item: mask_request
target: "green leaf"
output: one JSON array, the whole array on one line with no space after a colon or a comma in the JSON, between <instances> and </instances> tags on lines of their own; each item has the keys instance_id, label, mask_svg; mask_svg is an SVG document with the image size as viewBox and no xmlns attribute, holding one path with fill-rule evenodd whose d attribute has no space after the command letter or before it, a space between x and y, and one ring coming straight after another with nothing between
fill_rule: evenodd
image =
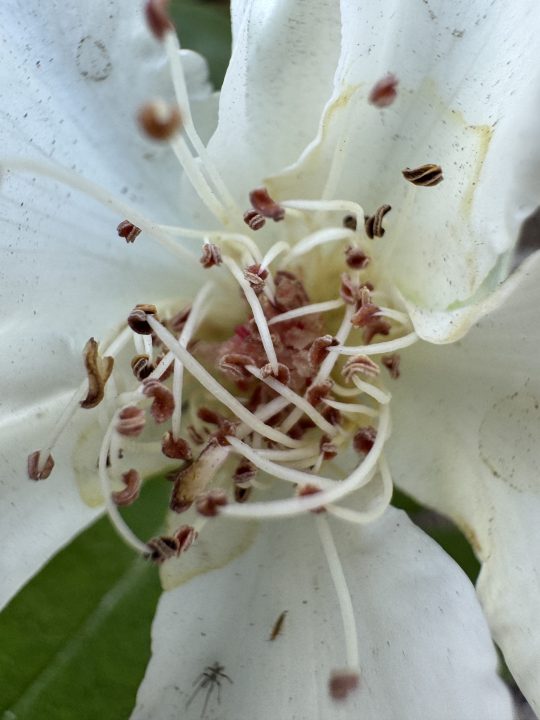
<instances>
[{"instance_id":1,"label":"green leaf","mask_svg":"<svg viewBox=\"0 0 540 720\"><path fill-rule=\"evenodd\" d=\"M209 64L211 80L216 88L221 87L230 56L231 48L231 42L230 19L228 3L210 2L201 2L201 0L175 0L171 5L171 13L181 41L182 47L197 51L205 57Z\"/></svg>"},{"instance_id":2,"label":"green leaf","mask_svg":"<svg viewBox=\"0 0 540 720\"><path fill-rule=\"evenodd\" d=\"M56 720L118 720L129 717L150 653L150 627L161 589L156 568L138 557L118 538L106 517L88 529L63 550L29 583L0 616L0 717L4 720L42 720L47 717ZM162 479L152 479L147 482L139 501L125 511L125 518L141 538L147 539L159 532L171 485Z\"/></svg>"}]
</instances>

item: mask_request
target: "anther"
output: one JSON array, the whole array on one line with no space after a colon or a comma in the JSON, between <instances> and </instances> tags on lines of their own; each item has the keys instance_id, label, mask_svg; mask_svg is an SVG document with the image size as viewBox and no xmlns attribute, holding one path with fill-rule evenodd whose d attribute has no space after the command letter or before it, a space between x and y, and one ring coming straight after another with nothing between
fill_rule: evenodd
<instances>
[{"instance_id":1,"label":"anther","mask_svg":"<svg viewBox=\"0 0 540 720\"><path fill-rule=\"evenodd\" d=\"M190 446L187 441L180 437L174 437L172 433L169 431L163 436L161 445L162 453L167 457L173 459L188 460L192 460L192 451Z\"/></svg>"},{"instance_id":2,"label":"anther","mask_svg":"<svg viewBox=\"0 0 540 720\"><path fill-rule=\"evenodd\" d=\"M212 243L205 243L202 248L202 255L200 259L200 262L204 269L208 269L214 266L218 266L222 263L222 259L221 252L218 246Z\"/></svg>"},{"instance_id":3,"label":"anther","mask_svg":"<svg viewBox=\"0 0 540 720\"><path fill-rule=\"evenodd\" d=\"M285 213L284 208L274 201L270 196L266 188L262 187L263 188L258 188L250 192L249 197L251 203L253 207L258 213L266 218L270 218L276 222L283 220Z\"/></svg>"},{"instance_id":4,"label":"anther","mask_svg":"<svg viewBox=\"0 0 540 720\"><path fill-rule=\"evenodd\" d=\"M247 371L245 366L250 365L255 365L255 362L253 358L247 355L240 353L227 353L220 358L218 365L220 370L234 379L234 380L239 381L252 377L250 373Z\"/></svg>"},{"instance_id":5,"label":"anther","mask_svg":"<svg viewBox=\"0 0 540 720\"><path fill-rule=\"evenodd\" d=\"M349 214L343 218L343 219L342 223L345 228L355 231L357 230L357 219L355 215Z\"/></svg>"},{"instance_id":6,"label":"anther","mask_svg":"<svg viewBox=\"0 0 540 720\"><path fill-rule=\"evenodd\" d=\"M234 496L235 502L240 503L246 502L249 498L252 491L252 487L250 486L235 485L234 490Z\"/></svg>"},{"instance_id":7,"label":"anther","mask_svg":"<svg viewBox=\"0 0 540 720\"><path fill-rule=\"evenodd\" d=\"M174 26L168 14L167 9L169 4L169 0L147 0L145 7L145 11L146 21L149 28L156 38L161 41L168 31L174 30Z\"/></svg>"},{"instance_id":8,"label":"anther","mask_svg":"<svg viewBox=\"0 0 540 720\"><path fill-rule=\"evenodd\" d=\"M380 312L380 308L376 305L370 302L361 305L359 308L351 318L351 324L355 327L366 327L373 322L375 313Z\"/></svg>"},{"instance_id":9,"label":"anther","mask_svg":"<svg viewBox=\"0 0 540 720\"><path fill-rule=\"evenodd\" d=\"M294 274L287 271L280 270L275 275L275 304L278 309L283 312L299 308L309 303L309 298L303 284Z\"/></svg>"},{"instance_id":10,"label":"anther","mask_svg":"<svg viewBox=\"0 0 540 720\"><path fill-rule=\"evenodd\" d=\"M297 493L298 497L302 497L317 494L321 492L321 489L313 485L307 484L298 488ZM319 513L326 512L325 508L323 506L317 507L311 510L311 512L316 514Z\"/></svg>"},{"instance_id":11,"label":"anther","mask_svg":"<svg viewBox=\"0 0 540 720\"><path fill-rule=\"evenodd\" d=\"M152 335L152 329L147 321L147 315L156 315L157 311L156 306L149 304L137 304L128 316L127 321L128 325L135 333L145 335Z\"/></svg>"},{"instance_id":12,"label":"anther","mask_svg":"<svg viewBox=\"0 0 540 720\"><path fill-rule=\"evenodd\" d=\"M41 466L40 459L40 451L38 450L32 453L28 456L27 465L28 477L33 480L37 481L46 479L50 476L55 464L53 457L49 454L44 464Z\"/></svg>"},{"instance_id":13,"label":"anther","mask_svg":"<svg viewBox=\"0 0 540 720\"><path fill-rule=\"evenodd\" d=\"M327 435L323 435L320 440L319 445L319 449L323 456L323 460L328 461L334 458L338 454L338 450L336 444L332 443L330 439Z\"/></svg>"},{"instance_id":14,"label":"anther","mask_svg":"<svg viewBox=\"0 0 540 720\"><path fill-rule=\"evenodd\" d=\"M206 517L216 517L219 513L219 508L228 505L228 500L225 491L218 489L214 489L196 499L195 506L198 513Z\"/></svg>"},{"instance_id":15,"label":"anther","mask_svg":"<svg viewBox=\"0 0 540 720\"><path fill-rule=\"evenodd\" d=\"M257 473L257 467L250 461L245 458L243 458L237 467L233 476L233 480L236 485L249 486Z\"/></svg>"},{"instance_id":16,"label":"anther","mask_svg":"<svg viewBox=\"0 0 540 720\"><path fill-rule=\"evenodd\" d=\"M117 232L119 236L125 239L127 243L133 243L140 234L141 233L141 229L129 221L124 219L117 227Z\"/></svg>"},{"instance_id":17,"label":"anther","mask_svg":"<svg viewBox=\"0 0 540 720\"><path fill-rule=\"evenodd\" d=\"M367 454L372 448L377 436L377 430L372 426L367 426L359 429L355 434L353 438L353 447L358 453Z\"/></svg>"},{"instance_id":18,"label":"anther","mask_svg":"<svg viewBox=\"0 0 540 720\"><path fill-rule=\"evenodd\" d=\"M254 231L260 230L265 224L266 220L260 213L255 210L248 210L243 214L243 219L250 229Z\"/></svg>"},{"instance_id":19,"label":"anther","mask_svg":"<svg viewBox=\"0 0 540 720\"><path fill-rule=\"evenodd\" d=\"M397 91L398 79L391 73L389 73L376 83L370 92L368 99L369 103L379 108L387 107L393 103L397 96Z\"/></svg>"},{"instance_id":20,"label":"anther","mask_svg":"<svg viewBox=\"0 0 540 720\"><path fill-rule=\"evenodd\" d=\"M406 168L402 171L402 173L405 179L417 186L428 187L432 187L440 183L443 179L443 174L442 169L439 165L433 164L426 164L414 169Z\"/></svg>"},{"instance_id":21,"label":"anther","mask_svg":"<svg viewBox=\"0 0 540 720\"><path fill-rule=\"evenodd\" d=\"M219 426L223 420L223 416L207 407L200 407L197 411L197 417L206 423Z\"/></svg>"},{"instance_id":22,"label":"anther","mask_svg":"<svg viewBox=\"0 0 540 720\"><path fill-rule=\"evenodd\" d=\"M364 217L364 222L365 232L371 240L375 237L381 237L385 234L385 230L382 226L383 219L388 212L392 209L390 205L384 204L379 207L373 215Z\"/></svg>"},{"instance_id":23,"label":"anther","mask_svg":"<svg viewBox=\"0 0 540 720\"><path fill-rule=\"evenodd\" d=\"M154 398L150 410L150 411L156 423L162 423L170 419L173 413L175 405L173 394L169 389L157 380L153 379L147 379L143 381L143 394L147 397Z\"/></svg>"},{"instance_id":24,"label":"anther","mask_svg":"<svg viewBox=\"0 0 540 720\"><path fill-rule=\"evenodd\" d=\"M182 331L191 312L191 305L184 308L167 321L166 325L173 333L178 334Z\"/></svg>"},{"instance_id":25,"label":"anther","mask_svg":"<svg viewBox=\"0 0 540 720\"><path fill-rule=\"evenodd\" d=\"M149 376L155 368L155 364L149 361L149 355L135 355L131 361L131 367L134 377L140 382Z\"/></svg>"},{"instance_id":26,"label":"anther","mask_svg":"<svg viewBox=\"0 0 540 720\"><path fill-rule=\"evenodd\" d=\"M366 345L370 343L375 335L379 334L385 336L389 335L391 328L390 323L379 317L374 317L364 329L363 336L363 340Z\"/></svg>"},{"instance_id":27,"label":"anther","mask_svg":"<svg viewBox=\"0 0 540 720\"><path fill-rule=\"evenodd\" d=\"M122 480L125 486L123 490L113 492L111 495L115 504L122 507L131 505L139 496L141 483L141 479L139 473L135 469L131 469L122 474Z\"/></svg>"},{"instance_id":28,"label":"anther","mask_svg":"<svg viewBox=\"0 0 540 720\"><path fill-rule=\"evenodd\" d=\"M355 374L358 373L365 375L366 377L373 378L378 376L380 372L379 366L369 356L357 356L348 360L344 365L342 369L342 375L347 382L350 382Z\"/></svg>"},{"instance_id":29,"label":"anther","mask_svg":"<svg viewBox=\"0 0 540 720\"><path fill-rule=\"evenodd\" d=\"M123 408L119 413L115 429L118 434L125 437L138 437L144 429L146 420L144 411L136 406L129 406Z\"/></svg>"},{"instance_id":30,"label":"anther","mask_svg":"<svg viewBox=\"0 0 540 720\"><path fill-rule=\"evenodd\" d=\"M397 353L386 355L382 355L381 360L382 364L386 367L389 372L390 376L394 379L398 379L400 376L400 355Z\"/></svg>"},{"instance_id":31,"label":"anther","mask_svg":"<svg viewBox=\"0 0 540 720\"><path fill-rule=\"evenodd\" d=\"M167 141L177 133L182 127L182 118L179 110L176 106L168 104L160 100L147 103L140 108L137 118L140 127L147 137L157 141Z\"/></svg>"},{"instance_id":32,"label":"anther","mask_svg":"<svg viewBox=\"0 0 540 720\"><path fill-rule=\"evenodd\" d=\"M275 372L271 364L269 363L261 367L260 371L263 378L270 377L274 377L281 383L288 386L290 381L290 377L291 375L290 370L287 366L282 363L277 363L277 371Z\"/></svg>"},{"instance_id":33,"label":"anther","mask_svg":"<svg viewBox=\"0 0 540 720\"><path fill-rule=\"evenodd\" d=\"M319 405L321 401L329 395L331 391L333 383L331 380L327 379L322 382L315 385L310 386L307 390L306 394L306 398L310 404L315 407Z\"/></svg>"},{"instance_id":34,"label":"anther","mask_svg":"<svg viewBox=\"0 0 540 720\"><path fill-rule=\"evenodd\" d=\"M198 536L198 534L194 527L187 525L183 525L178 528L174 534L174 538L178 541L178 547L177 554L181 554L189 549Z\"/></svg>"},{"instance_id":35,"label":"anther","mask_svg":"<svg viewBox=\"0 0 540 720\"><path fill-rule=\"evenodd\" d=\"M370 259L361 249L357 247L350 246L345 249L345 256L347 265L353 269L363 269L367 267L370 263Z\"/></svg>"},{"instance_id":36,"label":"anther","mask_svg":"<svg viewBox=\"0 0 540 720\"><path fill-rule=\"evenodd\" d=\"M308 357L311 369L315 372L320 366L328 354L327 347L336 347L339 343L338 339L328 334L323 336L316 338L311 345L308 353Z\"/></svg>"},{"instance_id":37,"label":"anther","mask_svg":"<svg viewBox=\"0 0 540 720\"><path fill-rule=\"evenodd\" d=\"M167 560L179 555L179 543L177 538L169 536L159 536L148 541L147 545L150 551L148 557L155 563L159 565L163 564Z\"/></svg>"},{"instance_id":38,"label":"anther","mask_svg":"<svg viewBox=\"0 0 540 720\"><path fill-rule=\"evenodd\" d=\"M80 402L80 406L85 409L95 408L103 399L104 395L105 385L112 372L114 364L114 358L110 357L100 357L98 350L98 343L94 338L90 338L85 345L83 352L84 361L87 374L88 384L88 391L86 397Z\"/></svg>"},{"instance_id":39,"label":"anther","mask_svg":"<svg viewBox=\"0 0 540 720\"><path fill-rule=\"evenodd\" d=\"M328 406L322 410L321 413L325 420L326 420L331 424L335 426L339 425L341 422L341 413L338 409Z\"/></svg>"},{"instance_id":40,"label":"anther","mask_svg":"<svg viewBox=\"0 0 540 720\"><path fill-rule=\"evenodd\" d=\"M360 292L361 288L359 284L352 279L347 273L342 273L341 277L340 294L341 298L349 305L356 305L360 297Z\"/></svg>"},{"instance_id":41,"label":"anther","mask_svg":"<svg viewBox=\"0 0 540 720\"><path fill-rule=\"evenodd\" d=\"M261 268L260 264L253 264L245 268L244 272L244 276L254 291L258 294L262 291L265 285L266 278L268 277L268 272L265 268Z\"/></svg>"},{"instance_id":42,"label":"anther","mask_svg":"<svg viewBox=\"0 0 540 720\"><path fill-rule=\"evenodd\" d=\"M329 680L329 693L333 700L344 701L350 693L356 690L359 685L359 675L357 671L347 669L340 671L334 671Z\"/></svg>"}]
</instances>

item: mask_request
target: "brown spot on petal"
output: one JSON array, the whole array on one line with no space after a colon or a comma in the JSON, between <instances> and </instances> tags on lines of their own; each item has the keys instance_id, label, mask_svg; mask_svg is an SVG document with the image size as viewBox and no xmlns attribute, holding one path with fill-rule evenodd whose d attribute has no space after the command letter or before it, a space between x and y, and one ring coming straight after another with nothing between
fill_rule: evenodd
<instances>
[{"instance_id":1,"label":"brown spot on petal","mask_svg":"<svg viewBox=\"0 0 540 720\"><path fill-rule=\"evenodd\" d=\"M42 468L39 469L41 452L39 450L29 454L27 461L27 470L29 478L36 481L47 479L50 475L54 467L55 462L51 454L49 454Z\"/></svg>"},{"instance_id":2,"label":"brown spot on petal","mask_svg":"<svg viewBox=\"0 0 540 720\"><path fill-rule=\"evenodd\" d=\"M112 372L114 364L114 358L110 357L101 357L98 351L98 343L94 338L90 338L86 344L83 353L88 382L88 391L86 397L80 402L80 406L85 409L95 408L103 399L104 395L105 385Z\"/></svg>"},{"instance_id":3,"label":"brown spot on petal","mask_svg":"<svg viewBox=\"0 0 540 720\"><path fill-rule=\"evenodd\" d=\"M323 460L328 461L334 458L338 454L338 450L336 445L332 443L329 437L325 435L323 435L320 440L319 445L320 452L323 454Z\"/></svg>"},{"instance_id":4,"label":"brown spot on petal","mask_svg":"<svg viewBox=\"0 0 540 720\"><path fill-rule=\"evenodd\" d=\"M344 701L349 695L349 694L357 689L359 685L359 676L358 672L352 670L334 671L329 680L329 693L333 700Z\"/></svg>"},{"instance_id":5,"label":"brown spot on petal","mask_svg":"<svg viewBox=\"0 0 540 720\"><path fill-rule=\"evenodd\" d=\"M123 490L114 492L110 495L117 506L130 506L139 496L141 483L141 479L139 474L135 469L131 469L122 474L122 480L125 486Z\"/></svg>"},{"instance_id":6,"label":"brown spot on petal","mask_svg":"<svg viewBox=\"0 0 540 720\"><path fill-rule=\"evenodd\" d=\"M152 379L143 380L143 394L147 397L154 398L150 410L154 420L158 423L162 423L170 419L173 413L175 405L172 392L159 381Z\"/></svg>"}]
</instances>

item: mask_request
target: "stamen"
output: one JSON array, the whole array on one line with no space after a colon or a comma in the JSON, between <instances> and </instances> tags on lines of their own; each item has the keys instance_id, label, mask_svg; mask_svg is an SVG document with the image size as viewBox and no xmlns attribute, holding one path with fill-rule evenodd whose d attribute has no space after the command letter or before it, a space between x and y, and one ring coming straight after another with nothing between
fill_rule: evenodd
<instances>
[{"instance_id":1,"label":"stamen","mask_svg":"<svg viewBox=\"0 0 540 720\"><path fill-rule=\"evenodd\" d=\"M370 216L366 216L364 224L366 234L367 234L370 239L374 239L375 236L379 238L385 235L385 229L381 226L385 215L392 209L390 205L385 204L380 206L374 214Z\"/></svg>"},{"instance_id":2,"label":"stamen","mask_svg":"<svg viewBox=\"0 0 540 720\"><path fill-rule=\"evenodd\" d=\"M180 112L177 107L169 105L161 100L156 100L145 104L140 108L137 118L140 127L146 136L154 140L161 142L169 140L182 128L182 118Z\"/></svg>"},{"instance_id":3,"label":"stamen","mask_svg":"<svg viewBox=\"0 0 540 720\"><path fill-rule=\"evenodd\" d=\"M87 342L83 351L84 362L87 374L88 384L88 390L85 398L80 401L80 406L85 409L95 408L103 399L104 395L105 385L112 372L114 364L114 358L107 356L103 357L99 355L98 348L98 344L94 338L90 338Z\"/></svg>"},{"instance_id":4,"label":"stamen","mask_svg":"<svg viewBox=\"0 0 540 720\"><path fill-rule=\"evenodd\" d=\"M268 326L272 325L312 314L316 314L324 312L328 312L342 307L345 303L340 299L306 305L280 314L275 316L268 321Z\"/></svg>"},{"instance_id":5,"label":"stamen","mask_svg":"<svg viewBox=\"0 0 540 720\"><path fill-rule=\"evenodd\" d=\"M222 257L221 252L218 246L212 243L204 242L202 249L202 257L200 258L200 262L204 269L208 269L214 266L220 265L222 261Z\"/></svg>"},{"instance_id":6,"label":"stamen","mask_svg":"<svg viewBox=\"0 0 540 720\"><path fill-rule=\"evenodd\" d=\"M124 490L113 492L111 495L114 502L117 506L130 506L139 497L141 482L140 474L134 469L130 469L130 470L122 474L122 480L125 486Z\"/></svg>"},{"instance_id":7,"label":"stamen","mask_svg":"<svg viewBox=\"0 0 540 720\"><path fill-rule=\"evenodd\" d=\"M371 384L361 380L358 376L352 376L352 382L356 385L357 389L375 399L379 404L386 405L391 401L391 394Z\"/></svg>"},{"instance_id":8,"label":"stamen","mask_svg":"<svg viewBox=\"0 0 540 720\"><path fill-rule=\"evenodd\" d=\"M348 403L336 401L331 399L326 398L322 401L330 407L346 413L361 414L371 417L376 418L379 414L378 410L366 405L355 403Z\"/></svg>"},{"instance_id":9,"label":"stamen","mask_svg":"<svg viewBox=\"0 0 540 720\"><path fill-rule=\"evenodd\" d=\"M165 422L171 418L175 406L173 394L168 388L157 380L149 378L143 381L143 394L153 399L150 411L156 423L161 423Z\"/></svg>"},{"instance_id":10,"label":"stamen","mask_svg":"<svg viewBox=\"0 0 540 720\"><path fill-rule=\"evenodd\" d=\"M123 408L119 411L118 418L115 428L116 432L121 436L126 437L138 437L144 429L146 420L144 411L135 406L128 406Z\"/></svg>"},{"instance_id":11,"label":"stamen","mask_svg":"<svg viewBox=\"0 0 540 720\"><path fill-rule=\"evenodd\" d=\"M150 29L157 39L162 41L165 35L169 31L174 31L174 26L168 15L167 9L169 4L169 0L147 0L145 7L145 14L147 23Z\"/></svg>"},{"instance_id":12,"label":"stamen","mask_svg":"<svg viewBox=\"0 0 540 720\"><path fill-rule=\"evenodd\" d=\"M359 204L352 201L332 200L289 200L280 203L282 207L300 210L318 212L323 212L332 211L350 213L357 217L363 217L365 213Z\"/></svg>"},{"instance_id":13,"label":"stamen","mask_svg":"<svg viewBox=\"0 0 540 720\"><path fill-rule=\"evenodd\" d=\"M317 529L337 595L343 625L348 671L351 675L355 673L357 678L359 673L358 669L359 665L358 634L352 601L343 569L327 519L321 515L316 515L315 520ZM353 688L349 687L346 694Z\"/></svg>"},{"instance_id":14,"label":"stamen","mask_svg":"<svg viewBox=\"0 0 540 720\"><path fill-rule=\"evenodd\" d=\"M290 246L287 242L283 241L278 241L272 245L265 255L261 262L261 268L268 268L278 255L289 250L290 250Z\"/></svg>"},{"instance_id":15,"label":"stamen","mask_svg":"<svg viewBox=\"0 0 540 720\"><path fill-rule=\"evenodd\" d=\"M289 258L298 257L307 253L317 246L332 242L346 240L350 240L355 237L355 233L345 228L327 228L317 231L305 237L293 247L289 254Z\"/></svg>"},{"instance_id":16,"label":"stamen","mask_svg":"<svg viewBox=\"0 0 540 720\"><path fill-rule=\"evenodd\" d=\"M380 457L379 466L382 482L382 491L377 504L371 510L363 511L357 511L332 504L325 506L329 513L343 520L356 524L368 524L373 522L381 516L390 504L393 492L393 483L390 471L384 455Z\"/></svg>"},{"instance_id":17,"label":"stamen","mask_svg":"<svg viewBox=\"0 0 540 720\"><path fill-rule=\"evenodd\" d=\"M41 454L39 450L33 452L28 456L27 467L28 477L33 480L37 481L46 479L50 476L55 464L53 457L49 454L45 457L43 461L40 461Z\"/></svg>"},{"instance_id":18,"label":"stamen","mask_svg":"<svg viewBox=\"0 0 540 720\"><path fill-rule=\"evenodd\" d=\"M162 453L167 457L172 459L191 460L192 458L192 451L187 441L178 436L174 436L172 432L170 430L163 436L161 448Z\"/></svg>"},{"instance_id":19,"label":"stamen","mask_svg":"<svg viewBox=\"0 0 540 720\"><path fill-rule=\"evenodd\" d=\"M374 355L383 353L387 354L410 346L416 343L419 339L418 335L414 331L406 335L392 340L377 343L373 343L369 345L355 346L347 346L341 345L337 347L329 348L329 354L354 355Z\"/></svg>"},{"instance_id":20,"label":"stamen","mask_svg":"<svg viewBox=\"0 0 540 720\"><path fill-rule=\"evenodd\" d=\"M264 217L260 213L255 210L249 210L244 213L243 218L244 222L249 226L251 230L256 231L260 230L265 225L266 221Z\"/></svg>"},{"instance_id":21,"label":"stamen","mask_svg":"<svg viewBox=\"0 0 540 720\"><path fill-rule=\"evenodd\" d=\"M157 309L155 305L147 304L137 304L133 310L130 313L127 319L129 327L136 333L142 335L152 335L152 330L147 321L147 315L157 315Z\"/></svg>"},{"instance_id":22,"label":"stamen","mask_svg":"<svg viewBox=\"0 0 540 720\"><path fill-rule=\"evenodd\" d=\"M443 179L443 174L442 169L439 165L433 164L426 164L414 169L406 168L402 171L404 178L416 186L427 187L433 187L439 184Z\"/></svg>"},{"instance_id":23,"label":"stamen","mask_svg":"<svg viewBox=\"0 0 540 720\"><path fill-rule=\"evenodd\" d=\"M283 220L285 213L282 207L271 198L266 188L262 187L254 190L249 193L249 198L253 208L265 218L269 218L277 222Z\"/></svg>"},{"instance_id":24,"label":"stamen","mask_svg":"<svg viewBox=\"0 0 540 720\"><path fill-rule=\"evenodd\" d=\"M127 220L123 220L117 227L117 232L119 236L125 239L127 243L134 243L136 239L141 233L141 229L136 226L132 223Z\"/></svg>"}]
</instances>

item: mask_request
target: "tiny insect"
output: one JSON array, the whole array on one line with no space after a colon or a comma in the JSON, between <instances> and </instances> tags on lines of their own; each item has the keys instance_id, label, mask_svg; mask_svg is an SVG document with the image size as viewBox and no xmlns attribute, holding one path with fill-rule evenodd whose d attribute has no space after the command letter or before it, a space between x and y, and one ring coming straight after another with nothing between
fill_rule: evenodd
<instances>
[{"instance_id":1,"label":"tiny insect","mask_svg":"<svg viewBox=\"0 0 540 720\"><path fill-rule=\"evenodd\" d=\"M287 609L279 615L272 628L271 633L269 639L270 641L274 641L281 633L283 628L285 619L287 614Z\"/></svg>"},{"instance_id":2,"label":"tiny insect","mask_svg":"<svg viewBox=\"0 0 540 720\"><path fill-rule=\"evenodd\" d=\"M217 703L221 704L221 693L222 679L227 679L229 683L233 684L232 680L228 675L224 673L224 666L216 662L211 666L207 666L194 682L195 689L185 705L186 711L201 690L207 688L204 703L200 717L204 719L209 700L217 686Z\"/></svg>"}]
</instances>

